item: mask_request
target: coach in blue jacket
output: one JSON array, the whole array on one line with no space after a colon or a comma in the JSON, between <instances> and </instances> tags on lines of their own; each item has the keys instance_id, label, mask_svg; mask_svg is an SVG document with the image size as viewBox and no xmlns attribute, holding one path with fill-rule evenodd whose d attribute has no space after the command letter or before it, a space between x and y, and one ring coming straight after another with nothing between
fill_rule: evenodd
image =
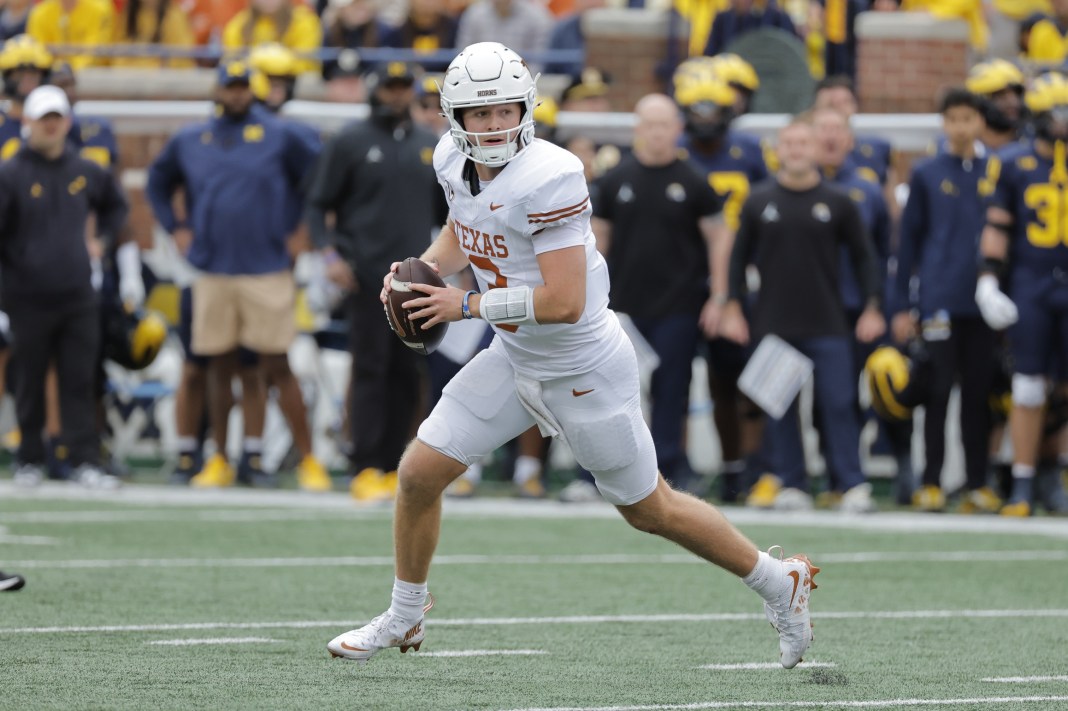
<instances>
[{"instance_id":1,"label":"coach in blue jacket","mask_svg":"<svg viewBox=\"0 0 1068 711\"><path fill-rule=\"evenodd\" d=\"M251 83L264 80L240 60L221 64L215 96L217 115L209 121L184 128L172 138L150 168L147 193L158 221L201 274L193 286L192 352L210 358L209 378L228 387L230 375L237 366L236 354L239 347L261 354L257 366L268 380L278 385L293 378L285 355L296 331L294 316L295 290L286 240L299 224L300 214L291 207L301 202L301 186L316 157L313 147L288 126L255 104ZM217 453L191 483L198 486L228 486L235 474L225 458L225 441L217 441ZM214 433L224 432L227 404L212 394L211 416ZM171 201L179 186L185 189L186 221L178 221Z\"/></svg>"}]
</instances>

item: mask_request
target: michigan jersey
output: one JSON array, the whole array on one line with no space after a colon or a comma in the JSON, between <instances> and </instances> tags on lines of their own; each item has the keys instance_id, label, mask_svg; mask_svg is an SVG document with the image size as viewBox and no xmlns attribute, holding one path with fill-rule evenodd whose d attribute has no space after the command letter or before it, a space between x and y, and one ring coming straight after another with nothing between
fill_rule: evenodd
<instances>
[{"instance_id":1,"label":"michigan jersey","mask_svg":"<svg viewBox=\"0 0 1068 711\"><path fill-rule=\"evenodd\" d=\"M855 136L855 146L850 157L856 171L860 177L880 185L886 185L893 154L892 146L888 141L880 137L872 136Z\"/></svg>"},{"instance_id":2,"label":"michigan jersey","mask_svg":"<svg viewBox=\"0 0 1068 711\"><path fill-rule=\"evenodd\" d=\"M544 284L537 259L539 254L568 247L584 246L587 266L585 310L576 324L497 325L493 327L517 373L542 380L592 371L607 360L621 345L624 335L614 314L608 310L609 283L607 265L597 249L590 225L591 205L581 161L569 152L538 138L518 153L493 180L482 184L475 195L465 177L467 157L459 152L449 134L444 135L435 149L434 166L450 208L450 217L460 246L470 262L482 293L493 288L528 286L532 288Z\"/></svg>"},{"instance_id":3,"label":"michigan jersey","mask_svg":"<svg viewBox=\"0 0 1068 711\"><path fill-rule=\"evenodd\" d=\"M761 143L758 138L734 132L728 132L721 149L712 155L699 153L691 148L688 137L684 136L681 145L687 152L688 158L702 174L706 174L710 185L724 201L724 219L730 230L737 231L742 206L749 194L751 186L767 178L768 172Z\"/></svg>"},{"instance_id":4,"label":"michigan jersey","mask_svg":"<svg viewBox=\"0 0 1068 711\"><path fill-rule=\"evenodd\" d=\"M1032 141L1014 145L988 161L986 178L980 183L980 192L989 198L989 204L1006 210L1013 216L1014 228L1010 251L1010 263L1015 273L1022 269L1044 274L1055 267L1068 270L1068 163L1065 144L1061 141L1055 144L1053 158L1040 156Z\"/></svg>"},{"instance_id":5,"label":"michigan jersey","mask_svg":"<svg viewBox=\"0 0 1068 711\"><path fill-rule=\"evenodd\" d=\"M0 112L0 161L7 160L20 150L22 144L21 133L21 125L19 121L12 118L4 112Z\"/></svg>"}]
</instances>

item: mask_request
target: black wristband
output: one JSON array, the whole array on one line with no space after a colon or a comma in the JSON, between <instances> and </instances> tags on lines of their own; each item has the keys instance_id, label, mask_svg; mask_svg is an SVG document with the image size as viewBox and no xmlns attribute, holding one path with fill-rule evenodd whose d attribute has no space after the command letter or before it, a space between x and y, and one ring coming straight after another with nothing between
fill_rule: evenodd
<instances>
[{"instance_id":1,"label":"black wristband","mask_svg":"<svg viewBox=\"0 0 1068 711\"><path fill-rule=\"evenodd\" d=\"M1006 261L996 257L981 255L981 258L979 270L980 274L985 273L990 273L1000 277L1003 273L1006 267Z\"/></svg>"}]
</instances>

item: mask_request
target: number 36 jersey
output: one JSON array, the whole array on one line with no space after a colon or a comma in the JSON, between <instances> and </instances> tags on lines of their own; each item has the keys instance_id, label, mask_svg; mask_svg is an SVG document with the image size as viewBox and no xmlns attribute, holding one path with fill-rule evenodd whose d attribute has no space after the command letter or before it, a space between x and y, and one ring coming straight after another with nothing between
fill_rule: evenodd
<instances>
[{"instance_id":1,"label":"number 36 jersey","mask_svg":"<svg viewBox=\"0 0 1068 711\"><path fill-rule=\"evenodd\" d=\"M989 205L1005 209L1013 216L1014 224L1009 262L1013 272L1047 273L1057 267L1068 270L1068 158L1064 142L1055 143L1053 158L1040 156L1032 140L1012 146L989 159L986 177L978 184L981 195L988 198Z\"/></svg>"},{"instance_id":2,"label":"number 36 jersey","mask_svg":"<svg viewBox=\"0 0 1068 711\"><path fill-rule=\"evenodd\" d=\"M445 193L458 243L470 262L482 293L494 288L525 286L533 288L544 284L537 258L539 254L576 246L584 247L586 263L586 307L576 324L493 325L515 370L525 376L542 380L591 371L606 361L621 345L625 337L615 315L608 308L609 282L607 265L597 249L590 225L591 205L580 159L565 150L538 138L521 150L492 181L481 183L479 193L473 196L465 169L468 158L457 149L447 133L435 148L434 165L440 183Z\"/></svg>"}]
</instances>

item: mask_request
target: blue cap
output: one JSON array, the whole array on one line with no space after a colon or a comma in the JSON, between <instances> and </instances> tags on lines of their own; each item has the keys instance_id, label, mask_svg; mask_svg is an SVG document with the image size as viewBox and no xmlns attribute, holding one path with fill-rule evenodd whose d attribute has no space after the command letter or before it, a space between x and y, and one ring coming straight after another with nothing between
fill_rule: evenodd
<instances>
[{"instance_id":1,"label":"blue cap","mask_svg":"<svg viewBox=\"0 0 1068 711\"><path fill-rule=\"evenodd\" d=\"M235 83L240 83L251 84L252 76L252 69L248 62L243 60L229 60L220 63L217 70L217 80L219 86L226 86Z\"/></svg>"}]
</instances>

